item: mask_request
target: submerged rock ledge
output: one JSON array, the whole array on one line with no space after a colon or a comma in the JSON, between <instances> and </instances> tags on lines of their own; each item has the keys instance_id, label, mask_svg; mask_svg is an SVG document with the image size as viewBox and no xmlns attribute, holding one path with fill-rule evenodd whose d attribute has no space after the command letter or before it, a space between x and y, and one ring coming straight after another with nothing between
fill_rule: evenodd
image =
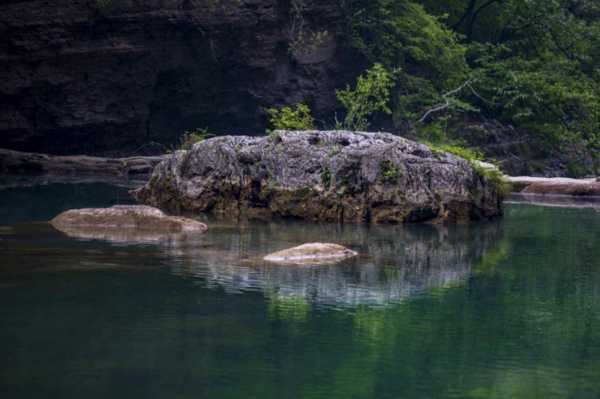
<instances>
[{"instance_id":1,"label":"submerged rock ledge","mask_svg":"<svg viewBox=\"0 0 600 399\"><path fill-rule=\"evenodd\" d=\"M133 196L142 203L176 211L204 212L239 218L254 218L289 217L320 221L390 223L417 222L462 222L494 217L502 213L502 198L496 187L487 183L468 161L450 154L433 152L426 146L388 133L369 133L338 131L317 131L287 132L279 131L267 137L227 136L210 139L197 144L189 151L177 152L157 166L149 182L143 187L132 192Z\"/></svg>"}]
</instances>

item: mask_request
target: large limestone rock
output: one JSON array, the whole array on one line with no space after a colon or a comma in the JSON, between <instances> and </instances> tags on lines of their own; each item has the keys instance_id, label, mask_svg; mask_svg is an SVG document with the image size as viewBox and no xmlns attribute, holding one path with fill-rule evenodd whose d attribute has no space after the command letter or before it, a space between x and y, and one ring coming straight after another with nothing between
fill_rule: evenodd
<instances>
[{"instance_id":1,"label":"large limestone rock","mask_svg":"<svg viewBox=\"0 0 600 399\"><path fill-rule=\"evenodd\" d=\"M231 136L214 138L197 144L189 151L178 152L157 166L150 181L143 187L133 192L135 198L145 204L171 209L213 213L233 217L270 218L275 216L327 221L389 223L439 221L459 222L493 217L501 214L501 196L497 189L476 172L468 161L450 154L432 152L427 146L387 133L361 133L334 131L308 131L304 132L278 132L268 137Z\"/></svg>"},{"instance_id":2,"label":"large limestone rock","mask_svg":"<svg viewBox=\"0 0 600 399\"><path fill-rule=\"evenodd\" d=\"M65 211L56 217L50 222L52 226L70 236L84 238L103 239L120 242L137 241L154 241L163 234L176 233L203 232L208 226L195 220L181 217L168 216L158 209L147 206L114 206L109 208L90 208Z\"/></svg>"},{"instance_id":3,"label":"large limestone rock","mask_svg":"<svg viewBox=\"0 0 600 399\"><path fill-rule=\"evenodd\" d=\"M284 265L320 265L337 263L343 260L357 256L357 253L341 245L325 243L308 243L292 248L276 252L266 256L264 259L269 262Z\"/></svg>"}]
</instances>

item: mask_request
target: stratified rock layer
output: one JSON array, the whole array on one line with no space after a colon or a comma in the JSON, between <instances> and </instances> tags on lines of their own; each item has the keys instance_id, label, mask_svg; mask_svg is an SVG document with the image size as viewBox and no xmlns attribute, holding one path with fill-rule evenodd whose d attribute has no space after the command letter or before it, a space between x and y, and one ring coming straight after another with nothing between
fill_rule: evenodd
<instances>
[{"instance_id":1,"label":"stratified rock layer","mask_svg":"<svg viewBox=\"0 0 600 399\"><path fill-rule=\"evenodd\" d=\"M133 192L134 197L143 203L168 209L212 213L226 216L255 218L288 217L325 221L389 223L438 221L460 222L493 217L501 214L501 197L498 191L476 172L467 160L448 154L434 153L427 146L385 133L324 132L309 131L305 132L277 132L269 137L228 136L212 139L196 144L192 150L178 152L157 166L148 184Z\"/></svg>"},{"instance_id":2,"label":"stratified rock layer","mask_svg":"<svg viewBox=\"0 0 600 399\"><path fill-rule=\"evenodd\" d=\"M170 145L185 130L208 127L212 131L243 131L250 134L265 130L267 118L264 108L306 101L321 116L330 115L336 107L335 89L353 80L362 67L349 53L341 39L344 20L338 0L303 0L301 14L295 11L294 2L277 0L56 0L52 1L12 0L0 3L0 147L18 150L59 154L89 153L109 155L138 153L151 147L147 143L154 142Z\"/></svg>"}]
</instances>

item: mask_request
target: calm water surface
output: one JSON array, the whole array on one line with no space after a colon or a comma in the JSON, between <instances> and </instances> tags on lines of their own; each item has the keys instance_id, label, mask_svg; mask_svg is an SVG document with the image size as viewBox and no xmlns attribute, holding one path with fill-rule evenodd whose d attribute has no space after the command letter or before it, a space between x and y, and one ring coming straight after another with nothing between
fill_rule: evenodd
<instances>
[{"instance_id":1,"label":"calm water surface","mask_svg":"<svg viewBox=\"0 0 600 399\"><path fill-rule=\"evenodd\" d=\"M451 228L381 226L376 227L324 225L295 222L228 224L212 220L209 234L173 237L113 235L68 236L42 222L66 208L127 203L126 189L103 184L49 184L26 187L0 188L0 394L2 398L495 398L600 398L600 213L592 209L545 208L528 205L509 205L503 221ZM267 253L313 240L341 243L361 253L359 258L336 266L292 268L265 265L259 258Z\"/></svg>"}]
</instances>

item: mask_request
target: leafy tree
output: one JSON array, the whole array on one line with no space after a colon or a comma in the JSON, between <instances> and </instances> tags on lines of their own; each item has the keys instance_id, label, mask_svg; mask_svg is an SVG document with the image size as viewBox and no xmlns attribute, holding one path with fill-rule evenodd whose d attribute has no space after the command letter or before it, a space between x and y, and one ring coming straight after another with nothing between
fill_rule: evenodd
<instances>
[{"instance_id":1,"label":"leafy tree","mask_svg":"<svg viewBox=\"0 0 600 399\"><path fill-rule=\"evenodd\" d=\"M382 64L377 63L373 67L357 78L355 89L351 89L348 85L346 89L337 91L337 97L340 102L346 109L346 114L342 126L347 129L359 131L367 129L370 123L369 120L375 113L382 112L388 114L392 112L389 107L390 93L395 84L395 77L396 71L389 72Z\"/></svg>"},{"instance_id":2,"label":"leafy tree","mask_svg":"<svg viewBox=\"0 0 600 399\"><path fill-rule=\"evenodd\" d=\"M274 130L309 130L314 129L314 120L311 114L311 109L305 104L299 103L291 107L286 106L281 108L269 108L267 111L270 116L270 122Z\"/></svg>"},{"instance_id":3,"label":"leafy tree","mask_svg":"<svg viewBox=\"0 0 600 399\"><path fill-rule=\"evenodd\" d=\"M380 0L357 0L349 2L348 7L350 15L351 43L364 54L372 63L383 63L388 69L401 68L410 75L422 76L433 81L437 88L448 89L462 81L467 68L464 56L467 48L459 43L459 37L443 25L441 19L428 14L421 5L408 1Z\"/></svg>"}]
</instances>

